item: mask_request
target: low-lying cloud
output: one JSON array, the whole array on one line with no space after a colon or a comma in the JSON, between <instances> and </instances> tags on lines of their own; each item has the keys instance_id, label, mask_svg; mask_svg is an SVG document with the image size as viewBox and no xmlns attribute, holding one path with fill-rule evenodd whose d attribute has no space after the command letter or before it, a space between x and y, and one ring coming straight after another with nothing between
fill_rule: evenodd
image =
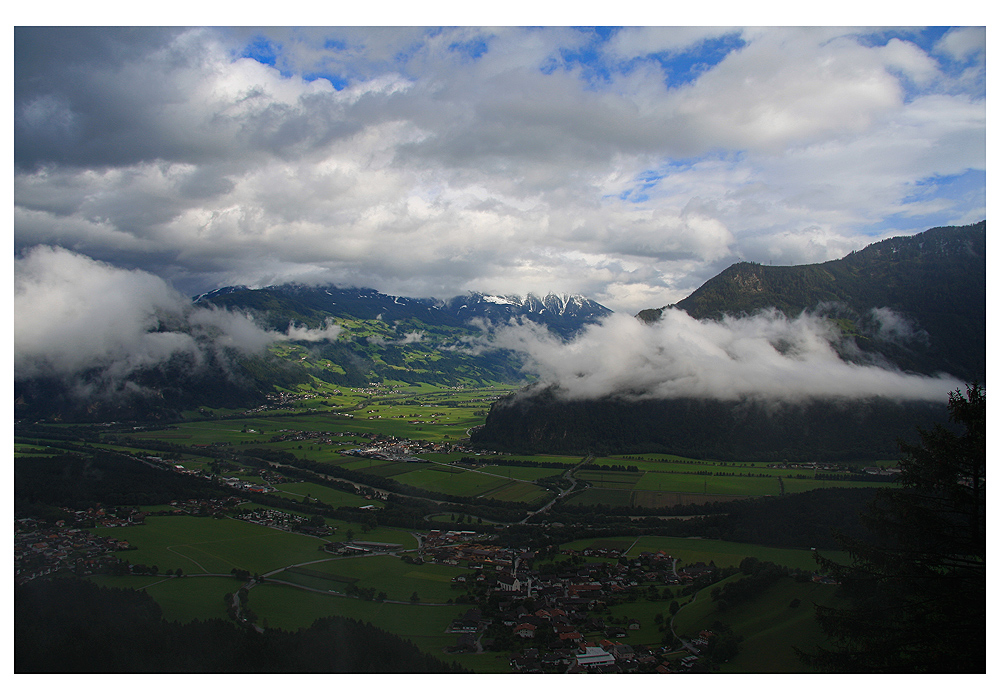
<instances>
[{"instance_id":1,"label":"low-lying cloud","mask_svg":"<svg viewBox=\"0 0 1000 700\"><path fill-rule=\"evenodd\" d=\"M344 328L334 323L332 318L327 318L323 327L312 329L305 326L298 326L293 323L290 324L284 335L287 340L312 342L335 341Z\"/></svg>"},{"instance_id":2,"label":"low-lying cloud","mask_svg":"<svg viewBox=\"0 0 1000 700\"><path fill-rule=\"evenodd\" d=\"M263 329L250 314L212 307L195 306L161 278L143 271L122 269L58 247L37 246L15 261L15 296L14 371L16 380L43 378L77 378L76 385L84 392L87 386L100 386L113 390L142 390L129 377L136 372L179 360L193 371L213 358L226 365L228 353L232 350L244 355L260 353L273 343L285 340L330 341L339 335L341 328L328 320L322 328L312 329L291 324L284 333ZM88 382L78 380L87 373Z\"/></svg>"},{"instance_id":3,"label":"low-lying cloud","mask_svg":"<svg viewBox=\"0 0 1000 700\"><path fill-rule=\"evenodd\" d=\"M943 401L962 382L945 374L932 377L905 373L888 366L848 361L844 357L864 357L829 319L808 313L790 319L773 310L738 318L727 317L720 321L696 320L680 309L665 309L659 322L647 325L628 315L616 314L589 328L567 343L536 324L524 322L493 329L491 345L519 352L525 357L525 369L539 376L538 387L552 387L565 399L590 399L617 396L648 399L703 398L723 400L755 399L796 402L812 399L852 399L880 397L895 400ZM883 308L876 317L899 339L906 326L899 316Z\"/></svg>"}]
</instances>

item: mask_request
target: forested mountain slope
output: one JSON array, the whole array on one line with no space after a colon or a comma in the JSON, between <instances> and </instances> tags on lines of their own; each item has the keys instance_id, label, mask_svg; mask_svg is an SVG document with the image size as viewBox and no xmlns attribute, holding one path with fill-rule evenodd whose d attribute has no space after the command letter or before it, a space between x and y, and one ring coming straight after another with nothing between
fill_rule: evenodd
<instances>
[{"instance_id":1,"label":"forested mountain slope","mask_svg":"<svg viewBox=\"0 0 1000 700\"><path fill-rule=\"evenodd\" d=\"M986 271L986 221L966 226L934 228L916 235L896 237L877 242L840 259L812 265L768 266L751 262L735 263L674 306L701 320L751 313L758 309L774 308L791 317L810 309L837 319L843 329L853 336L861 351L879 353L901 369L926 374L944 372L969 381L985 379ZM907 326L884 330L872 309L891 309ZM656 322L665 307L641 311L637 316L646 322Z\"/></svg>"},{"instance_id":2,"label":"forested mountain slope","mask_svg":"<svg viewBox=\"0 0 1000 700\"><path fill-rule=\"evenodd\" d=\"M746 262L731 266L674 307L697 319L714 320L751 314L764 309L776 309L790 318L805 312L833 320L838 331L833 347L846 365L874 365L903 377L910 373L931 376L940 374L955 378L955 390L964 382L986 381L986 304L985 221L969 226L936 228L917 235L880 241L842 259L814 265L775 267ZM540 391L537 386L494 403L484 428L472 437L481 446L514 451L642 452L657 451L726 459L843 459L896 456L898 438L913 439L916 425L927 428L946 417L944 392L939 402L870 398L773 401L747 396L740 400L719 400L699 397L653 398L635 387L604 398L561 400L557 385ZM658 324L668 306L639 312L638 319L650 324Z\"/></svg>"}]
</instances>

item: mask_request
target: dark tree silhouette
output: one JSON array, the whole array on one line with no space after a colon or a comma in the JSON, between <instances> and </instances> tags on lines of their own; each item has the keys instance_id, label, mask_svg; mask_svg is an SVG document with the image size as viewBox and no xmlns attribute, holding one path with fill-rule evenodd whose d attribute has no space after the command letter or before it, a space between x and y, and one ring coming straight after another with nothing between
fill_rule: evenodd
<instances>
[{"instance_id":1,"label":"dark tree silhouette","mask_svg":"<svg viewBox=\"0 0 1000 700\"><path fill-rule=\"evenodd\" d=\"M817 608L818 620L833 642L833 647L802 655L820 670L829 672L950 673L983 673L986 669L985 431L985 389L975 384L950 394L949 410L951 421L962 429L957 433L937 424L933 430L920 430L920 445L900 444L905 456L900 462L902 488L881 490L862 519L875 536L871 542L845 538L841 541L852 557L851 565L839 565L822 557L816 557L842 585L847 606Z\"/></svg>"}]
</instances>

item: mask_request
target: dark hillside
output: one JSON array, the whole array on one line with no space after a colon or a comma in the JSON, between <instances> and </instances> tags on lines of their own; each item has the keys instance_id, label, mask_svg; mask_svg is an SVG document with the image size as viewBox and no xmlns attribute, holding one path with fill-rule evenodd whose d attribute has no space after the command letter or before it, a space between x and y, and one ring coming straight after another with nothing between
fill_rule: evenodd
<instances>
[{"instance_id":1,"label":"dark hillside","mask_svg":"<svg viewBox=\"0 0 1000 700\"><path fill-rule=\"evenodd\" d=\"M792 317L808 309L841 320L841 326L852 335L862 351L879 353L903 370L927 374L946 372L967 381L985 380L986 264L986 221L967 226L935 228L914 236L897 237L874 243L839 260L800 266L769 266L745 261L731 266L674 306L697 319L748 314L763 308L775 308ZM913 324L911 339L894 334L880 334L869 310L888 307ZM639 318L650 323L659 318L662 308L640 311Z\"/></svg>"},{"instance_id":2,"label":"dark hillside","mask_svg":"<svg viewBox=\"0 0 1000 700\"><path fill-rule=\"evenodd\" d=\"M896 438L915 438L917 425L928 427L947 418L944 405L919 402L898 403L879 399L836 402L818 401L802 404L779 404L751 401L721 401L694 399L649 400L610 399L559 401L550 390L533 395L519 394L503 398L493 405L483 428L472 435L473 443L484 448L526 453L570 451L579 453L666 452L704 459L780 461L784 459L830 461L869 458L895 458L899 455Z\"/></svg>"},{"instance_id":3,"label":"dark hillside","mask_svg":"<svg viewBox=\"0 0 1000 700\"><path fill-rule=\"evenodd\" d=\"M269 629L261 633L240 628L226 620L194 621L186 624L164 621L159 605L144 591L101 587L80 579L34 580L16 587L14 599L15 672L36 674L157 673L446 673L460 670L426 654L411 643L360 621L339 617L324 617L296 633Z\"/></svg>"}]
</instances>

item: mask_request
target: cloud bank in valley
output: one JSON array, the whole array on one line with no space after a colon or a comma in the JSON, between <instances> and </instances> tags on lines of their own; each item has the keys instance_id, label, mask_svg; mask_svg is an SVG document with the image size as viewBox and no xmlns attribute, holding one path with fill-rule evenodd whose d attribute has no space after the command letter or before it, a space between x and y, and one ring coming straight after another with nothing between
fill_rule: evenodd
<instances>
[{"instance_id":1,"label":"cloud bank in valley","mask_svg":"<svg viewBox=\"0 0 1000 700\"><path fill-rule=\"evenodd\" d=\"M567 399L618 396L641 398L695 397L719 399L756 398L794 402L810 398L829 399L880 397L893 399L941 401L961 383L950 376L927 377L899 372L877 357L865 356L826 317L805 313L792 319L773 311L719 321L697 321L681 310L667 308L656 324L645 324L626 314L614 314L566 341L529 320L498 326L480 321L484 335L470 339L464 349L473 351L501 348L521 353L527 370L540 376L540 386L554 386ZM118 268L58 247L38 246L15 261L15 380L51 377L73 378L77 392L142 390L131 382L133 373L174 362L195 371L212 358L225 368L229 353L255 354L280 341L332 342L343 330L329 319L318 329L291 324L284 332L264 329L251 315L217 308L196 306L165 281L145 271ZM869 334L899 345L927 343L926 334L890 309L873 309L868 313ZM420 342L424 336L417 331L395 341L373 336L368 341L386 345Z\"/></svg>"},{"instance_id":2,"label":"cloud bank in valley","mask_svg":"<svg viewBox=\"0 0 1000 700\"><path fill-rule=\"evenodd\" d=\"M527 370L539 376L538 388L553 387L566 400L617 397L644 399L698 398L726 400L758 399L793 403L811 399L849 399L879 397L895 400L943 401L962 382L950 376L928 377L905 373L888 366L867 364L874 358L861 356L851 341L841 336L835 324L821 316L804 313L793 319L772 310L750 316L698 321L679 309L665 309L659 322L647 325L628 315L616 314L589 327L574 339L565 343L538 325L528 322L496 328L490 345L516 351L525 357ZM901 343L906 332L915 343L922 339L893 312L882 308L872 315L881 329ZM853 354L866 364L852 362L838 354L838 347L845 356Z\"/></svg>"},{"instance_id":3,"label":"cloud bank in valley","mask_svg":"<svg viewBox=\"0 0 1000 700\"><path fill-rule=\"evenodd\" d=\"M336 338L341 329L328 321L323 328L312 329L290 325L286 332L265 331L251 316L218 308L195 306L165 281L145 271L118 268L58 247L38 246L15 261L14 330L14 374L16 380L50 377L76 378L80 392L99 385L111 390L137 387L128 380L134 372L163 365L175 359L194 371L213 357L226 366L226 353L231 350L247 356L264 351L269 345L282 340L328 341Z\"/></svg>"}]
</instances>

